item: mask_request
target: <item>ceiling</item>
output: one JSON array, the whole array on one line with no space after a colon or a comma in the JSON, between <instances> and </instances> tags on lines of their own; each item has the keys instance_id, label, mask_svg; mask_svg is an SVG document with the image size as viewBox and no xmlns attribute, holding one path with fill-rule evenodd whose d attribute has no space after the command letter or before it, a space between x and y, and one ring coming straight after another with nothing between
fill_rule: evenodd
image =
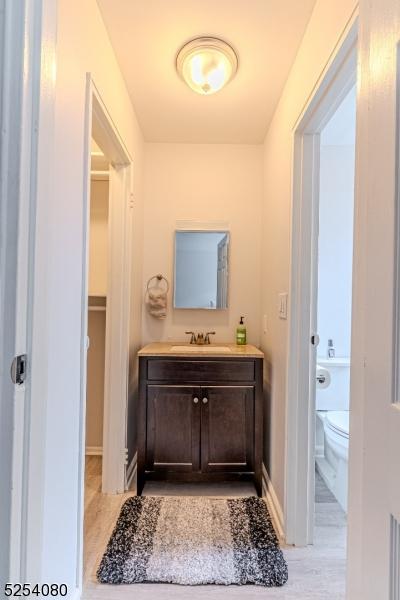
<instances>
[{"instance_id":1,"label":"ceiling","mask_svg":"<svg viewBox=\"0 0 400 600\"><path fill-rule=\"evenodd\" d=\"M146 141L153 142L227 143L260 143L264 140L266 132L311 14L316 0L97 0ZM177 75L175 68L176 54L185 42L197 36L214 36L222 38L233 46L239 57L239 68L236 77L221 91L210 96L201 96L190 90Z\"/></svg>"}]
</instances>

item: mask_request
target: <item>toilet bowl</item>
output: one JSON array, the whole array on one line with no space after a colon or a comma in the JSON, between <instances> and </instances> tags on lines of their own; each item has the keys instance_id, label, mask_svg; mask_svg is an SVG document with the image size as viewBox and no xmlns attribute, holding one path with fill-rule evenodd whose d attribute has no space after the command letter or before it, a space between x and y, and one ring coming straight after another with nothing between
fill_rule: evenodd
<instances>
[{"instance_id":1,"label":"toilet bowl","mask_svg":"<svg viewBox=\"0 0 400 600\"><path fill-rule=\"evenodd\" d=\"M316 463L318 471L333 494L345 512L347 512L348 469L349 426L349 411L328 411L324 413L319 411L318 415L322 421L324 434L324 449L323 456L316 456Z\"/></svg>"},{"instance_id":2,"label":"toilet bowl","mask_svg":"<svg viewBox=\"0 0 400 600\"><path fill-rule=\"evenodd\" d=\"M337 361L319 361L318 369L321 365L329 371L331 382L327 389L317 389L316 451L316 468L333 494L345 512L347 512L348 466L349 431L349 397L348 388L350 369L350 363L348 359L335 360Z\"/></svg>"},{"instance_id":3,"label":"toilet bowl","mask_svg":"<svg viewBox=\"0 0 400 600\"><path fill-rule=\"evenodd\" d=\"M349 436L349 411L327 411L324 423L324 429L327 440L332 449L337 453L340 458L346 458L348 454Z\"/></svg>"}]
</instances>

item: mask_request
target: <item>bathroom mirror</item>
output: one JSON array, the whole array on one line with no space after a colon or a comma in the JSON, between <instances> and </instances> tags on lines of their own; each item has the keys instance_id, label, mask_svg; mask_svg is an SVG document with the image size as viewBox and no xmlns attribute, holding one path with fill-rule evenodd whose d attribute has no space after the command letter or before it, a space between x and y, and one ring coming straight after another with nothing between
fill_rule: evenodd
<instances>
[{"instance_id":1,"label":"bathroom mirror","mask_svg":"<svg viewBox=\"0 0 400 600\"><path fill-rule=\"evenodd\" d=\"M197 309L207 309L212 310L228 308L228 267L229 245L229 231L175 231L175 269L174 292L174 308Z\"/></svg>"}]
</instances>

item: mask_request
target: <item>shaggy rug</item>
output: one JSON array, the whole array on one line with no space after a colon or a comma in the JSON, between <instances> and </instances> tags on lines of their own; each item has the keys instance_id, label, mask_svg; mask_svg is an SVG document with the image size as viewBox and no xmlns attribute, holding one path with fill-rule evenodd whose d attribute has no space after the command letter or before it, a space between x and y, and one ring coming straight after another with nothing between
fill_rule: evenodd
<instances>
[{"instance_id":1,"label":"shaggy rug","mask_svg":"<svg viewBox=\"0 0 400 600\"><path fill-rule=\"evenodd\" d=\"M261 499L254 497L235 499L218 499L199 497L131 497L125 502L97 572L98 580L102 583L114 584L148 582L166 582L185 585L216 584L256 584L266 586L281 586L288 580L287 566L277 540L266 505Z\"/></svg>"}]
</instances>

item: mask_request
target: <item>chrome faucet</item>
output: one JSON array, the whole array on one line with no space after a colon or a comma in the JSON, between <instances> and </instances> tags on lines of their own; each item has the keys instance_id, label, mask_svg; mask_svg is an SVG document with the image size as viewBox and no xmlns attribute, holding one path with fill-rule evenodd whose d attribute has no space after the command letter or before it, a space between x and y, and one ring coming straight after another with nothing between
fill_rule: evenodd
<instances>
[{"instance_id":1,"label":"chrome faucet","mask_svg":"<svg viewBox=\"0 0 400 600\"><path fill-rule=\"evenodd\" d=\"M216 332L214 331L207 332L205 335L202 332L197 334L197 337L194 332L190 331L189 331L184 332L188 335L191 335L190 344L203 345L208 345L211 343L210 340L210 335L215 335Z\"/></svg>"}]
</instances>

